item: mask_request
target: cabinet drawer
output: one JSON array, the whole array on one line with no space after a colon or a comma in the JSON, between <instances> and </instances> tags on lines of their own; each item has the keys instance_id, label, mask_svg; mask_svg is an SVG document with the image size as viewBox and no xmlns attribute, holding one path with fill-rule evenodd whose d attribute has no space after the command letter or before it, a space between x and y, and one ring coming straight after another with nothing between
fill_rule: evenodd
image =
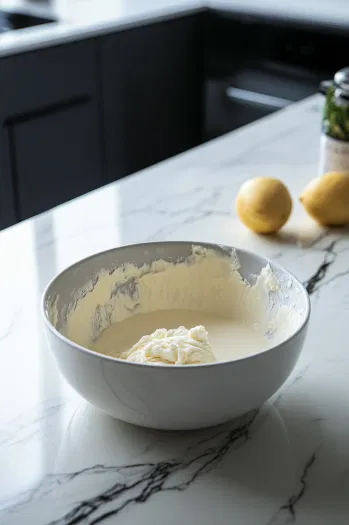
<instances>
[{"instance_id":1,"label":"cabinet drawer","mask_svg":"<svg viewBox=\"0 0 349 525\"><path fill-rule=\"evenodd\" d=\"M94 54L94 40L81 42L49 48L16 56L12 56L0 60L1 95L0 112L0 119L5 119L9 116L14 117L26 112L52 105L59 102L77 97L85 93L95 92L96 76Z\"/></svg>"}]
</instances>

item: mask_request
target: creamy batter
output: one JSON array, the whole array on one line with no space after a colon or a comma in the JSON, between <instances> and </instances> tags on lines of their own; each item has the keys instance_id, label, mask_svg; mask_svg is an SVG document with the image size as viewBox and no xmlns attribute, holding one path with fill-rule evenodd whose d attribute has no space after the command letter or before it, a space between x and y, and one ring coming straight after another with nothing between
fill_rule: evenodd
<instances>
[{"instance_id":1,"label":"creamy batter","mask_svg":"<svg viewBox=\"0 0 349 525\"><path fill-rule=\"evenodd\" d=\"M267 337L253 328L253 326L237 321L198 311L182 310L171 309L136 315L111 326L104 331L93 346L94 351L114 357L121 357L122 353L130 349L146 334L151 334L160 327L168 330L183 326L188 329L202 324L208 332L208 339L216 361L225 361L234 359L261 351L270 345ZM209 362L206 358L200 362Z\"/></svg>"},{"instance_id":2,"label":"creamy batter","mask_svg":"<svg viewBox=\"0 0 349 525\"><path fill-rule=\"evenodd\" d=\"M240 274L240 263L234 251L230 254L222 253L199 246L193 246L190 254L184 259L176 261L167 261L160 258L141 266L127 263L111 268L103 268L91 277L82 288L72 291L70 304L61 307L59 297L55 297L51 304L47 305L52 322L67 338L86 348L115 357L120 357L142 338L158 329L176 329L182 326L189 330L202 325L208 333L209 344L217 361L234 359L259 352L284 340L294 332L304 314L298 303L302 296L294 290L289 294L294 281L275 273L269 265L263 268L259 275L251 276L247 282ZM165 341L168 348L173 341Z\"/></svg>"}]
</instances>

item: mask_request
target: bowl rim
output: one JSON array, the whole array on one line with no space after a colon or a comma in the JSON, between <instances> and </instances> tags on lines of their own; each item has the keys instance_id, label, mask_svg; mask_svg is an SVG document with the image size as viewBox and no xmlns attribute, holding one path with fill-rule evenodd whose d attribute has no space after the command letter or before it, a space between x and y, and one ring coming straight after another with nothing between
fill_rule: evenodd
<instances>
[{"instance_id":1,"label":"bowl rim","mask_svg":"<svg viewBox=\"0 0 349 525\"><path fill-rule=\"evenodd\" d=\"M103 361L110 362L132 367L136 366L154 369L179 370L191 370L201 368L224 366L228 364L235 364L252 359L270 352L275 351L280 347L296 338L307 326L310 318L311 310L311 302L310 297L303 283L290 271L271 259L257 254L251 251L219 243L211 243L203 241L150 241L152 242L136 243L115 247L107 250L103 250L81 259L67 267L52 278L46 286L42 294L40 302L40 311L46 326L58 339L82 353ZM285 272L299 285L305 300L306 313L298 328L286 339L266 349L256 353L230 360L207 363L184 365L172 365L148 363L137 363L98 353L74 342L59 332L53 325L48 317L45 305L48 293L56 280L86 261L96 258L101 255L129 248L155 246L160 246L164 247L166 245L180 245L197 246L210 249L220 249L224 251L230 251L235 250L237 254L241 253L264 261L265 266L269 264L283 272Z\"/></svg>"}]
</instances>

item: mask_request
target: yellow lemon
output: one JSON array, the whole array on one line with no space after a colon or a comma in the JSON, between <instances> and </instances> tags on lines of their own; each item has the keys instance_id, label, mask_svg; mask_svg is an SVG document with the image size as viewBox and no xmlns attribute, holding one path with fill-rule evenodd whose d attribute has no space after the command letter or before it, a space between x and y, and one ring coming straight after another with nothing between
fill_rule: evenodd
<instances>
[{"instance_id":1,"label":"yellow lemon","mask_svg":"<svg viewBox=\"0 0 349 525\"><path fill-rule=\"evenodd\" d=\"M323 226L339 226L349 224L349 173L341 172L330 172L314 179L308 184L301 194L300 199L304 207L311 217Z\"/></svg>"},{"instance_id":2,"label":"yellow lemon","mask_svg":"<svg viewBox=\"0 0 349 525\"><path fill-rule=\"evenodd\" d=\"M292 211L292 198L286 186L278 179L267 177L256 177L245 182L241 187L235 201L237 213L243 223L249 228L255 232L265 234L277 232L287 221Z\"/></svg>"}]
</instances>

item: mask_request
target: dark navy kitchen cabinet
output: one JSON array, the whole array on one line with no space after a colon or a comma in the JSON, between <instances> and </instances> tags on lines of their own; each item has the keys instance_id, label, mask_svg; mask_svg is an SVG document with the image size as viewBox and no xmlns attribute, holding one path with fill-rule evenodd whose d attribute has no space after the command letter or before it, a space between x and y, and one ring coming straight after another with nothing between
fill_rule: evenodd
<instances>
[{"instance_id":1,"label":"dark navy kitchen cabinet","mask_svg":"<svg viewBox=\"0 0 349 525\"><path fill-rule=\"evenodd\" d=\"M94 39L53 47L6 58L0 59L1 96L0 100L1 144L2 170L0 178L0 218L2 227L37 214L98 187L103 183L101 136L95 43Z\"/></svg>"},{"instance_id":2,"label":"dark navy kitchen cabinet","mask_svg":"<svg viewBox=\"0 0 349 525\"><path fill-rule=\"evenodd\" d=\"M203 26L203 12L167 21L154 22L145 26L126 30L99 39L99 49L101 68L101 84L105 146L106 175L109 181L116 180L122 174L130 174L195 146L201 142L202 136L203 104L203 57L202 48Z\"/></svg>"},{"instance_id":3,"label":"dark navy kitchen cabinet","mask_svg":"<svg viewBox=\"0 0 349 525\"><path fill-rule=\"evenodd\" d=\"M0 174L0 230L12 225L16 223L18 219L17 219L15 207L15 197L9 164L9 156L4 154L4 151L8 151L9 145L7 133L5 136L3 131L1 135L0 148L1 169Z\"/></svg>"},{"instance_id":4,"label":"dark navy kitchen cabinet","mask_svg":"<svg viewBox=\"0 0 349 525\"><path fill-rule=\"evenodd\" d=\"M37 214L101 186L193 147L202 142L203 116L203 12L164 21L153 22L144 26L126 29L113 34L0 58L1 97L0 106L1 139L0 146L1 169L0 176L0 229Z\"/></svg>"}]
</instances>

